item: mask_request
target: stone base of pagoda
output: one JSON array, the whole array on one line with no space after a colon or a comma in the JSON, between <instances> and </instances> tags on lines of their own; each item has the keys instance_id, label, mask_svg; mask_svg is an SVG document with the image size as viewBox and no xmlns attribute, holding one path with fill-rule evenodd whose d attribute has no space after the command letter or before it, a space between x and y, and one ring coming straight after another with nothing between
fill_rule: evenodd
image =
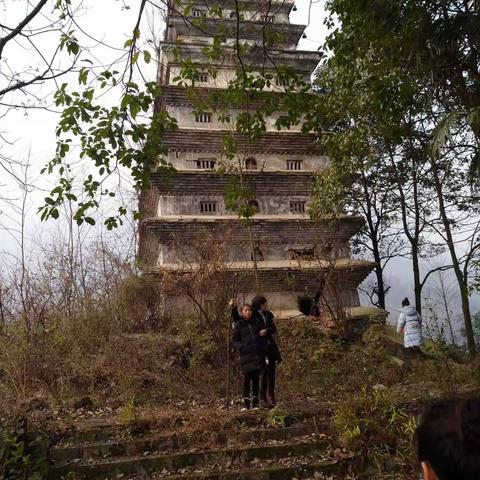
<instances>
[{"instance_id":1,"label":"stone base of pagoda","mask_svg":"<svg viewBox=\"0 0 480 480\"><path fill-rule=\"evenodd\" d=\"M348 334L349 338L361 338L368 327L373 324L380 325L385 325L389 314L389 311L375 307L356 306L356 307L345 308L341 314L346 321ZM320 318L314 318L310 316L306 317L303 313L298 310L273 310L276 320L282 323L289 323L307 318L313 325L326 335L333 336L339 335L339 321L335 314L322 307Z\"/></svg>"},{"instance_id":2,"label":"stone base of pagoda","mask_svg":"<svg viewBox=\"0 0 480 480\"><path fill-rule=\"evenodd\" d=\"M322 302L329 310L358 307L359 303L357 288L375 266L372 262L347 259L340 259L335 261L303 261L285 260L258 262L256 274L252 262L236 262L224 265L207 266L200 272L198 266L192 265L188 268L170 264L151 271L147 275L159 285L165 299L165 309L184 314L190 314L199 308L194 304L199 301L204 302L207 308L219 308L219 302L227 303L229 298L236 298L239 304L249 303L258 292L267 297L271 309L280 311L301 310L306 314L317 292L321 293Z\"/></svg>"}]
</instances>

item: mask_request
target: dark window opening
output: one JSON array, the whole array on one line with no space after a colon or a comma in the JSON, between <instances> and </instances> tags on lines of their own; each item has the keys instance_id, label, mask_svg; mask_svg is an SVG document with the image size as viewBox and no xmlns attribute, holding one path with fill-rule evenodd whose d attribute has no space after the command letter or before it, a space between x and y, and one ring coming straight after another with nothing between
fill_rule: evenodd
<instances>
[{"instance_id":1,"label":"dark window opening","mask_svg":"<svg viewBox=\"0 0 480 480\"><path fill-rule=\"evenodd\" d=\"M314 302L313 303L313 298L309 296L301 296L303 297L298 297L297 304L298 304L298 308L301 313L306 316L310 315Z\"/></svg>"},{"instance_id":2,"label":"dark window opening","mask_svg":"<svg viewBox=\"0 0 480 480\"><path fill-rule=\"evenodd\" d=\"M197 169L203 169L212 170L215 168L216 164L216 160L214 159L199 159L197 160L196 161Z\"/></svg>"},{"instance_id":3,"label":"dark window opening","mask_svg":"<svg viewBox=\"0 0 480 480\"><path fill-rule=\"evenodd\" d=\"M218 202L214 201L201 201L200 204L200 212L203 213L216 213L218 210Z\"/></svg>"},{"instance_id":4,"label":"dark window opening","mask_svg":"<svg viewBox=\"0 0 480 480\"><path fill-rule=\"evenodd\" d=\"M205 83L209 81L209 77L208 73L204 72L199 72L197 75L197 81L201 83Z\"/></svg>"},{"instance_id":5,"label":"dark window opening","mask_svg":"<svg viewBox=\"0 0 480 480\"><path fill-rule=\"evenodd\" d=\"M196 18L206 17L207 15L207 11L205 10L197 9L193 9L192 12L192 16Z\"/></svg>"},{"instance_id":6,"label":"dark window opening","mask_svg":"<svg viewBox=\"0 0 480 480\"><path fill-rule=\"evenodd\" d=\"M306 201L291 201L290 204L290 212L293 213L305 213L306 209Z\"/></svg>"},{"instance_id":7,"label":"dark window opening","mask_svg":"<svg viewBox=\"0 0 480 480\"><path fill-rule=\"evenodd\" d=\"M245 166L246 170L257 170L257 162L255 158L251 157L250 157L246 159Z\"/></svg>"},{"instance_id":8,"label":"dark window opening","mask_svg":"<svg viewBox=\"0 0 480 480\"><path fill-rule=\"evenodd\" d=\"M210 113L199 113L195 115L195 121L198 123L211 123L212 121L212 114Z\"/></svg>"},{"instance_id":9,"label":"dark window opening","mask_svg":"<svg viewBox=\"0 0 480 480\"><path fill-rule=\"evenodd\" d=\"M302 170L302 163L304 163L300 160L288 160L287 163L287 170L292 171L297 171Z\"/></svg>"}]
</instances>

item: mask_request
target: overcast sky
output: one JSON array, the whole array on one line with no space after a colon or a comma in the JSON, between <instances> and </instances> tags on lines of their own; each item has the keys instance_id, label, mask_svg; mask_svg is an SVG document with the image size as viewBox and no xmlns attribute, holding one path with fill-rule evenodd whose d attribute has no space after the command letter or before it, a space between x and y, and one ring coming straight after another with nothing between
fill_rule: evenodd
<instances>
[{"instance_id":1,"label":"overcast sky","mask_svg":"<svg viewBox=\"0 0 480 480\"><path fill-rule=\"evenodd\" d=\"M30 180L36 190L30 195L27 231L29 238L36 238L59 226L52 222L41 224L36 211L51 184L49 179L39 174L40 170L53 155L55 150L55 130L59 117L58 113L41 110L29 110L19 109L10 111L6 117L0 119L0 132L10 143L0 141L0 154L23 162L30 158ZM138 2L133 0L85 0L79 23L89 35L119 49L123 48L124 42L129 37L136 19ZM323 43L327 32L323 23L325 18L324 1L296 0L297 11L292 13L291 19L292 23L308 25L306 31L306 38L301 40L300 49L317 50ZM405 296L413 296L410 269L407 260L397 260L387 272L387 278L393 286L388 298L390 310L396 310L401 299ZM14 252L17 248L10 229L16 226L9 217L13 214L4 201L0 206L0 252ZM1 23L11 25L24 16L29 0L6 0L0 3L0 15ZM13 64L20 58L25 65L34 61L35 53L32 48L10 43L4 53L7 61ZM90 40L83 36L82 46L90 48L92 57L97 62L108 64L119 54L111 49L98 46L94 40ZM0 199L7 197L17 202L21 195L21 187L4 173L0 171ZM148 31L147 24L159 37L163 26L150 15L143 28L143 41L153 38ZM45 104L51 107L54 87L50 83L35 89L37 96L45 99ZM58 43L58 33L52 32L51 36L44 38L40 48L50 52ZM8 100L21 104L29 99L21 93L17 93L14 97L10 96ZM153 79L156 72L153 64L147 72ZM0 69L9 67L3 59L0 64ZM132 9L124 9L125 5L129 5ZM39 22L47 22L45 18Z\"/></svg>"},{"instance_id":2,"label":"overcast sky","mask_svg":"<svg viewBox=\"0 0 480 480\"><path fill-rule=\"evenodd\" d=\"M36 189L30 194L28 233L37 235L50 227L49 223L43 225L35 213L43 198L52 185L52 180L40 175L40 171L47 161L55 155L55 128L60 118L53 105L54 85L50 82L36 88L34 92L38 98L44 99L44 105L53 111L38 109L24 109L10 110L7 116L0 119L0 133L7 141L0 141L0 155L24 162L29 159L31 164L29 175L30 182ZM81 34L78 26L73 26L81 40L82 47L88 49L93 62L108 64L118 58L119 52L97 44L96 39L104 42L115 48L122 49L126 39L130 37L138 12L138 0L84 0L82 9L79 16L79 25L91 38ZM323 1L297 0L297 11L292 13L292 22L307 25L307 38L301 40L300 49L318 50L327 32L323 24L325 14ZM21 194L20 185L4 172L0 170L0 251L15 249L15 242L8 229L14 228L14 222L9 218L12 212L1 199L8 198L18 202ZM10 42L4 53L4 58L0 64L0 69L7 69L13 66L36 67L37 57L32 46ZM25 16L30 0L6 0L0 3L0 18L2 24L14 25ZM153 40L153 35L160 37L163 27L158 16L154 17L151 12L147 12L146 20L142 28L142 41ZM37 47L47 56L58 45L59 33L53 31L50 35L37 37ZM10 95L7 100L20 105L31 102L28 96L20 92ZM148 77L155 78L156 68L153 64L141 67ZM35 23L36 27L48 24L48 19L40 17ZM76 84L76 76L60 78L59 83L63 83L69 79ZM21 171L17 168L15 172L18 176ZM62 62L69 60L63 57ZM132 8L125 9L126 5ZM73 5L80 3L74 1Z\"/></svg>"}]
</instances>

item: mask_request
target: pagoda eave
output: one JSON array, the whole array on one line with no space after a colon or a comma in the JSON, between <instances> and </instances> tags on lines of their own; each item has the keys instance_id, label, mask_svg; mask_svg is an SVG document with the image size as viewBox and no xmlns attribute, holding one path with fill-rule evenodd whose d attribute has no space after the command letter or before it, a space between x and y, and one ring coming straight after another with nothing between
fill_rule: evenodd
<instances>
[{"instance_id":1,"label":"pagoda eave","mask_svg":"<svg viewBox=\"0 0 480 480\"><path fill-rule=\"evenodd\" d=\"M213 6L220 6L223 8L230 8L235 11L237 4L236 0L217 0L213 1L205 0L194 0L191 4L193 8L197 7L204 8L210 8ZM290 14L295 4L296 0L273 0L271 3L271 8L276 12L274 13L282 12L286 14ZM258 0L237 0L241 10L247 9L249 8L258 9ZM171 4L170 7L174 13L178 11Z\"/></svg>"},{"instance_id":2,"label":"pagoda eave","mask_svg":"<svg viewBox=\"0 0 480 480\"><path fill-rule=\"evenodd\" d=\"M313 226L318 225L335 225L339 223L343 224L348 223L360 226L363 222L362 217L353 216L344 214L333 218L328 218L313 220L306 215L291 214L289 215L263 215L259 214L248 219L251 225L262 223L269 224L294 223L292 224ZM235 215L172 215L163 217L145 218L142 222L146 227L162 224L189 224L193 223L204 224L235 224L242 223L242 219Z\"/></svg>"},{"instance_id":3,"label":"pagoda eave","mask_svg":"<svg viewBox=\"0 0 480 480\"><path fill-rule=\"evenodd\" d=\"M257 261L257 272L276 272L280 271L297 273L300 272L326 272L332 270L342 271L345 270L359 270L361 269L371 271L375 266L374 262L363 260L356 260L348 258L340 258L342 259L324 260L281 260ZM198 271L202 267L195 264L185 266L177 264L166 264L161 267L155 268L145 273L175 272L178 273L185 273ZM235 262L229 262L222 265L218 266L219 270L230 272L248 272L254 270L254 264L250 261L239 261Z\"/></svg>"},{"instance_id":4,"label":"pagoda eave","mask_svg":"<svg viewBox=\"0 0 480 480\"><path fill-rule=\"evenodd\" d=\"M238 181L238 175L205 170L178 170L171 174L167 174L153 172L149 175L151 184L158 194L175 196L202 195L224 195L225 189L235 181ZM243 180L246 187L251 191L253 195L266 196L274 195L279 196L299 196L310 195L314 182L315 172L301 171L245 171L243 175Z\"/></svg>"},{"instance_id":5,"label":"pagoda eave","mask_svg":"<svg viewBox=\"0 0 480 480\"><path fill-rule=\"evenodd\" d=\"M164 145L168 151L177 152L213 152L218 153L223 151L225 139L230 136L234 139L237 153L256 153L286 155L323 155L324 151L320 144L317 142L318 136L314 134L310 134L286 132L266 132L260 139L252 140L245 135L235 134L227 130L216 130L182 129L172 132L166 132L163 137L163 141Z\"/></svg>"},{"instance_id":6,"label":"pagoda eave","mask_svg":"<svg viewBox=\"0 0 480 480\"><path fill-rule=\"evenodd\" d=\"M258 262L257 277L264 292L285 292L294 291L306 294L312 294L320 288L325 278L329 276L333 279L333 286L337 287L344 293L349 290L354 290L371 272L375 268L375 263L364 261L354 261L347 259L341 259L334 262L323 262L317 261L313 263L301 262ZM215 268L206 270L212 281L225 282L232 282L240 287L255 284L255 272L252 262L240 262L234 264L216 265ZM165 265L160 268L147 271L146 275L160 282L164 280L176 282L189 281L189 277L197 275L194 265L186 267L170 265Z\"/></svg>"},{"instance_id":7,"label":"pagoda eave","mask_svg":"<svg viewBox=\"0 0 480 480\"><path fill-rule=\"evenodd\" d=\"M323 55L319 52L305 51L293 49L289 50L283 49L273 49L269 51L268 58L265 58L265 49L253 46L244 54L244 59L253 68L269 69L274 72L277 65L287 65L295 68L295 73L310 76L318 65ZM168 64L173 67L182 67L182 62L177 57L183 58L187 57L191 59L192 63L199 68L228 68L229 66L234 70L237 66L238 57L234 49L230 47L225 47L225 54L221 61L217 62L207 57L204 52L205 45L200 43L179 44L176 42L162 42L161 47L163 52L172 56Z\"/></svg>"},{"instance_id":8,"label":"pagoda eave","mask_svg":"<svg viewBox=\"0 0 480 480\"><path fill-rule=\"evenodd\" d=\"M238 25L236 20L225 19L193 18L186 18L180 15L173 15L170 19L169 27L175 29L177 35L186 35L190 37L201 36L213 36L220 33L236 37ZM285 35L286 42L281 42L289 44L293 47L297 45L307 25L267 23L260 21L241 21L240 26L242 39L261 40L264 38L265 30L267 34L275 33Z\"/></svg>"},{"instance_id":9,"label":"pagoda eave","mask_svg":"<svg viewBox=\"0 0 480 480\"><path fill-rule=\"evenodd\" d=\"M159 104L163 106L194 107L203 102L209 102L216 107L244 108L256 108L265 106L269 102L274 102L278 107L278 111L282 110L286 93L281 91L265 91L251 92L250 95L246 95L242 92L241 104L235 105L224 98L225 94L230 90L210 87L200 87L196 86L187 88L174 85L163 86Z\"/></svg>"}]
</instances>

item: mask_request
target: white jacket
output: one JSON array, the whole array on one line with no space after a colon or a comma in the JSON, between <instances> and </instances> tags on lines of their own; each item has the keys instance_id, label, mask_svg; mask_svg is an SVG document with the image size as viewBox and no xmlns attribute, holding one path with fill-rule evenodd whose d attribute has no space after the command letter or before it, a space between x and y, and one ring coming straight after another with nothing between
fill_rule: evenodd
<instances>
[{"instance_id":1,"label":"white jacket","mask_svg":"<svg viewBox=\"0 0 480 480\"><path fill-rule=\"evenodd\" d=\"M422 319L420 315L413 306L407 306L403 307L398 320L397 331L399 334L403 328L404 330L404 344L405 348L418 347L423 344L422 325Z\"/></svg>"}]
</instances>

